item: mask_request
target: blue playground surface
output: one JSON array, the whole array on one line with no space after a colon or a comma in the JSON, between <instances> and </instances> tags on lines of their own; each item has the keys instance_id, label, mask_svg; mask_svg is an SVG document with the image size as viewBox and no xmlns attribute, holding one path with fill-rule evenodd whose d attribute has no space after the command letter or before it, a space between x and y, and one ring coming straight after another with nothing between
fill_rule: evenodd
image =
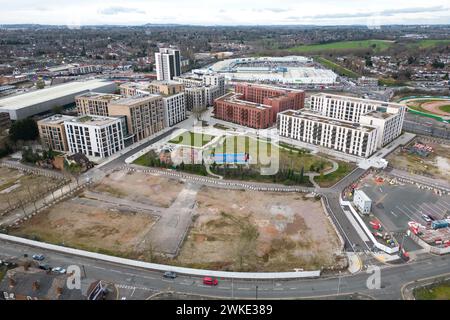
<instances>
[{"instance_id":1,"label":"blue playground surface","mask_svg":"<svg viewBox=\"0 0 450 320\"><path fill-rule=\"evenodd\" d=\"M214 161L218 164L228 163L241 164L245 164L248 160L245 153L218 153L214 155Z\"/></svg>"}]
</instances>

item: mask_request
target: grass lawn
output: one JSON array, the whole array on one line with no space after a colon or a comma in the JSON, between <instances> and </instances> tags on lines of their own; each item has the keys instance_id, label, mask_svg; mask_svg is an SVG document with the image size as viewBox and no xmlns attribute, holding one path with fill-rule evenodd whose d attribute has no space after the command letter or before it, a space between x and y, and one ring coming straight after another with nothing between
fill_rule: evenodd
<instances>
[{"instance_id":1,"label":"grass lawn","mask_svg":"<svg viewBox=\"0 0 450 320\"><path fill-rule=\"evenodd\" d=\"M424 39L409 44L407 45L411 48L414 48L425 49L441 45L450 45L450 40L444 39L438 39L440 40L434 39Z\"/></svg>"},{"instance_id":2,"label":"grass lawn","mask_svg":"<svg viewBox=\"0 0 450 320\"><path fill-rule=\"evenodd\" d=\"M450 300L450 281L447 281L440 284L434 285L429 286L421 288L418 288L414 290L414 295L417 300Z\"/></svg>"},{"instance_id":3,"label":"grass lawn","mask_svg":"<svg viewBox=\"0 0 450 320\"><path fill-rule=\"evenodd\" d=\"M329 60L322 57L315 57L315 60L323 65L328 68L332 70L340 75L345 76L352 78L358 78L360 75L355 72L344 67L334 62Z\"/></svg>"},{"instance_id":4,"label":"grass lawn","mask_svg":"<svg viewBox=\"0 0 450 320\"><path fill-rule=\"evenodd\" d=\"M269 142L241 136L227 136L222 144L214 149L212 152L219 153L249 153L251 161L256 160L259 162L254 166L257 167L265 166L266 162L265 159L270 157L275 151L279 156L279 163L280 169L292 169L296 172L300 172L303 166L305 173L310 171L311 165L322 169L319 171L324 171L332 167L331 163L317 156L311 154L305 150L301 150L291 146L283 144L280 145L284 148L279 148ZM283 149L285 148L290 150Z\"/></svg>"},{"instance_id":5,"label":"grass lawn","mask_svg":"<svg viewBox=\"0 0 450 320\"><path fill-rule=\"evenodd\" d=\"M332 186L343 178L347 175L353 170L354 170L355 166L346 162L338 161L339 166L337 170L336 171L324 176L319 176L314 178L316 182L321 186L319 187L330 187Z\"/></svg>"},{"instance_id":6,"label":"grass lawn","mask_svg":"<svg viewBox=\"0 0 450 320\"><path fill-rule=\"evenodd\" d=\"M169 143L179 144L182 145L198 147L202 147L208 143L213 139L216 137L209 135L205 134L201 134L195 133L188 131L176 137L169 141Z\"/></svg>"},{"instance_id":7,"label":"grass lawn","mask_svg":"<svg viewBox=\"0 0 450 320\"><path fill-rule=\"evenodd\" d=\"M406 82L393 79L394 78L379 78L379 85L390 86L405 86L406 84Z\"/></svg>"},{"instance_id":8,"label":"grass lawn","mask_svg":"<svg viewBox=\"0 0 450 320\"><path fill-rule=\"evenodd\" d=\"M342 50L355 49L366 49L373 48L376 52L380 52L385 50L391 47L394 43L389 41L383 40L359 40L357 41L345 41L333 42L324 44L302 45L291 48L288 51L299 53L321 52L328 51Z\"/></svg>"},{"instance_id":9,"label":"grass lawn","mask_svg":"<svg viewBox=\"0 0 450 320\"><path fill-rule=\"evenodd\" d=\"M7 268L3 266L1 266L0 269L0 282L2 281L6 274L7 270Z\"/></svg>"},{"instance_id":10,"label":"grass lawn","mask_svg":"<svg viewBox=\"0 0 450 320\"><path fill-rule=\"evenodd\" d=\"M450 113L450 105L446 105L439 107L440 110L444 112Z\"/></svg>"}]
</instances>

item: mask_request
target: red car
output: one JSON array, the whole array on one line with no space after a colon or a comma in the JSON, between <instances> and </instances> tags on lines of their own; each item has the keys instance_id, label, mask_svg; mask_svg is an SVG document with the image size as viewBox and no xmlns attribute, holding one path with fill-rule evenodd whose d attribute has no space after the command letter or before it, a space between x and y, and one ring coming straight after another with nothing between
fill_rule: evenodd
<instances>
[{"instance_id":1,"label":"red car","mask_svg":"<svg viewBox=\"0 0 450 320\"><path fill-rule=\"evenodd\" d=\"M204 277L203 280L203 284L207 285L214 286L218 285L218 280L214 278L208 277Z\"/></svg>"}]
</instances>

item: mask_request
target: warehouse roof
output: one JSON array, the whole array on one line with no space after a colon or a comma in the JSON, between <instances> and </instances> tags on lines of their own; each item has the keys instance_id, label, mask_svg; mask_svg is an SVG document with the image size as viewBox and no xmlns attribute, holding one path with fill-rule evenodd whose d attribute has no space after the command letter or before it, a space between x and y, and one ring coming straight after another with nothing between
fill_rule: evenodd
<instances>
[{"instance_id":1,"label":"warehouse roof","mask_svg":"<svg viewBox=\"0 0 450 320\"><path fill-rule=\"evenodd\" d=\"M45 102L51 100L79 93L88 90L95 90L113 83L111 82L95 79L96 80L80 81L67 83L43 89L25 93L23 94L5 98L0 100L0 108L4 108L8 110L15 110L25 108L29 106Z\"/></svg>"}]
</instances>

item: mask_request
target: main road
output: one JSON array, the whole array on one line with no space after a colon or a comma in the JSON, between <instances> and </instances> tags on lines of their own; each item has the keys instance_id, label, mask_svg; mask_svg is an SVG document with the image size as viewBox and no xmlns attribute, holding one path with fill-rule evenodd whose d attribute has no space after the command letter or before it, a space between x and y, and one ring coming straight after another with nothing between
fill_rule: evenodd
<instances>
[{"instance_id":1,"label":"main road","mask_svg":"<svg viewBox=\"0 0 450 320\"><path fill-rule=\"evenodd\" d=\"M43 250L5 241L0 241L0 259L10 259L28 254L41 253L45 255L45 262L51 266L61 266L78 265L82 270L83 281L88 284L99 279L114 283L119 290L119 298L134 299L144 299L155 293L168 291L208 297L254 299L258 294L258 298L275 299L286 298L316 298L336 295L361 294L377 299L401 299L401 289L404 284L420 279L450 273L450 256L432 256L420 257L411 263L392 266L383 266L380 270L380 284L377 290L376 283L369 280L372 274L361 272L353 275L335 276L324 276L319 279L271 281L254 281L219 279L219 286L213 287L202 285L202 278L180 275L175 279L171 280L163 278L161 272L124 266L87 258L74 256ZM370 284L376 286L371 288Z\"/></svg>"}]
</instances>

